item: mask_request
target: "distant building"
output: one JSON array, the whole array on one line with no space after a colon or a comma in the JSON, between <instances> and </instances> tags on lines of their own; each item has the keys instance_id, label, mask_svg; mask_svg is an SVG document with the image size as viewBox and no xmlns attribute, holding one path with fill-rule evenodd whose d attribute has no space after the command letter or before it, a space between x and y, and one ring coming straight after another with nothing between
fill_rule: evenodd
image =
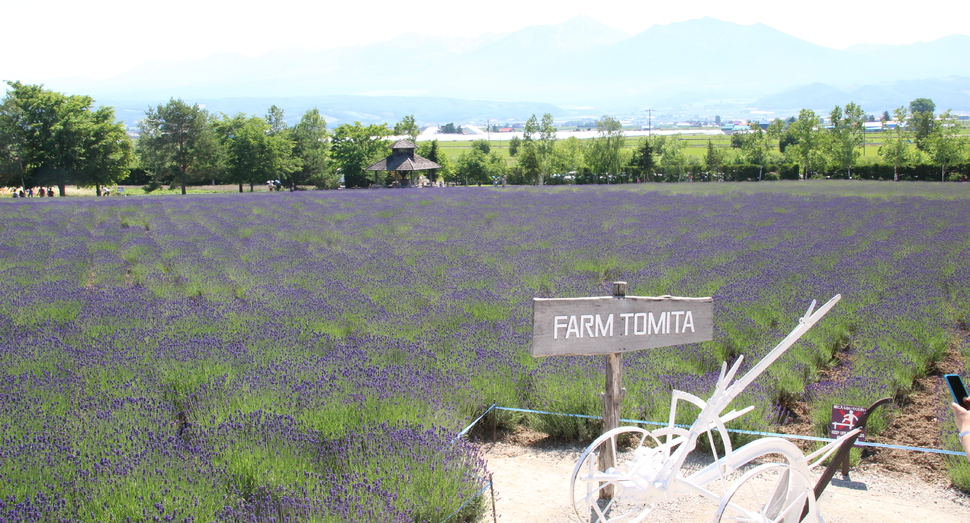
<instances>
[{"instance_id":1,"label":"distant building","mask_svg":"<svg viewBox=\"0 0 970 523\"><path fill-rule=\"evenodd\" d=\"M369 166L364 170L371 171L387 171L391 173L395 181L399 183L401 187L410 185L415 172L420 171L440 168L440 165L415 153L417 146L408 140L402 139L391 145L392 151L391 155Z\"/></svg>"}]
</instances>

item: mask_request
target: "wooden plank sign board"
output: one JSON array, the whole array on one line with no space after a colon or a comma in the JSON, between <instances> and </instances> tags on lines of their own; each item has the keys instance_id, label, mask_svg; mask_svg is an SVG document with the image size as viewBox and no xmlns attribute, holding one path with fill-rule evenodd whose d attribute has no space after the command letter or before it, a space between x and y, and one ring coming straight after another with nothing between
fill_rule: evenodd
<instances>
[{"instance_id":1,"label":"wooden plank sign board","mask_svg":"<svg viewBox=\"0 0 970 523\"><path fill-rule=\"evenodd\" d=\"M709 297L700 298L627 296L615 297L599 297L546 299L533 298L533 322L532 355L536 357L558 355L588 355L618 353L713 340L713 299Z\"/></svg>"}]
</instances>

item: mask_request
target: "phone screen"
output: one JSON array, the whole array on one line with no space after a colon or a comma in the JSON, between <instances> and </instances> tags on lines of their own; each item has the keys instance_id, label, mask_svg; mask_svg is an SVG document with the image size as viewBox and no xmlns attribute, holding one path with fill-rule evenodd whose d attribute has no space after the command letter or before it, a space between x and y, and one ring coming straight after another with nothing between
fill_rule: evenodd
<instances>
[{"instance_id":1,"label":"phone screen","mask_svg":"<svg viewBox=\"0 0 970 523\"><path fill-rule=\"evenodd\" d=\"M966 408L970 408L965 400L969 396L970 396L964 383L960 376L955 374L948 374L944 376L950 389L955 401L956 402Z\"/></svg>"}]
</instances>

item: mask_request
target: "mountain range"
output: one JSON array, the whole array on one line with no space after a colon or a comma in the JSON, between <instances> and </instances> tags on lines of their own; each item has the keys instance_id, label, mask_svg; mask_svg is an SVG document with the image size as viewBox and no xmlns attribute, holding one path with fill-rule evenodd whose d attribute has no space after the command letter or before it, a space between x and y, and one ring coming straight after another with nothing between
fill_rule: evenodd
<instances>
[{"instance_id":1,"label":"mountain range","mask_svg":"<svg viewBox=\"0 0 970 523\"><path fill-rule=\"evenodd\" d=\"M857 45L841 50L816 45L760 24L742 25L706 18L652 27L632 36L584 16L556 25L540 25L505 34L488 34L472 38L450 38L411 34L372 44L315 51L282 49L254 58L225 52L197 60L146 63L108 80L65 79L47 82L49 88L92 96L102 103L114 105L126 120L171 97L203 103L215 111L261 113L273 103L286 109L291 119L315 105L334 123L349 121L395 121L405 114L415 114L419 122L467 121L473 119L524 119L533 113L552 112L556 116L618 114L641 114L645 108L684 114L735 114L754 111L792 114L804 107L827 113L835 105L854 101L874 115L904 105L918 97L932 98L939 108L970 112L970 35L952 35L907 45Z\"/></svg>"}]
</instances>

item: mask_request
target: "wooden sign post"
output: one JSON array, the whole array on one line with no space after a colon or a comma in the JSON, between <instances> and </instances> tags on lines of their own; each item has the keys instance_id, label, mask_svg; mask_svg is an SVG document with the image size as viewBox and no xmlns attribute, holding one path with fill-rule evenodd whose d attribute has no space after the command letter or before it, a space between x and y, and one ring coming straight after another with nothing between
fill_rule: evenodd
<instances>
[{"instance_id":1,"label":"wooden sign post","mask_svg":"<svg viewBox=\"0 0 970 523\"><path fill-rule=\"evenodd\" d=\"M619 427L620 407L625 391L622 386L622 364L624 352L706 341L713 339L713 298L682 298L669 296L653 297L626 296L626 282L613 282L613 297L548 299L533 298L533 323L532 354L536 357L559 355L589 355L604 354L606 358L603 427L604 432ZM607 446L599 452L600 471L615 465L613 449ZM603 489L603 497L613 497L609 489Z\"/></svg>"}]
</instances>

